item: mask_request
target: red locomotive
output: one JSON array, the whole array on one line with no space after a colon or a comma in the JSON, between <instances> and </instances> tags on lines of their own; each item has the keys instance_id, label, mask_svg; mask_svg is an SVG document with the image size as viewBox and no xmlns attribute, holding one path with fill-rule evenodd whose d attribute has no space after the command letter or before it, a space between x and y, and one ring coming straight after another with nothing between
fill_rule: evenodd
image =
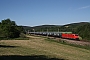
<instances>
[{"instance_id":1,"label":"red locomotive","mask_svg":"<svg viewBox=\"0 0 90 60\"><path fill-rule=\"evenodd\" d=\"M78 40L79 38L78 34L68 34L62 33L62 38L73 39Z\"/></svg>"}]
</instances>

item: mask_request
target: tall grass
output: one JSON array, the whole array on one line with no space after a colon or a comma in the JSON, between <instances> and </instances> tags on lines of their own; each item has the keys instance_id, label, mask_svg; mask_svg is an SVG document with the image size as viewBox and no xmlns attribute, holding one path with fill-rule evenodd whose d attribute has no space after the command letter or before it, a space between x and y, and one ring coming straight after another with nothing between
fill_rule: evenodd
<instances>
[{"instance_id":1,"label":"tall grass","mask_svg":"<svg viewBox=\"0 0 90 60\"><path fill-rule=\"evenodd\" d=\"M81 48L85 49L90 50L90 45L85 45L81 46L83 45L72 44L67 42L63 40L60 40L58 41L54 39L46 38L48 39L44 39L51 42L54 42L62 44L71 46Z\"/></svg>"}]
</instances>

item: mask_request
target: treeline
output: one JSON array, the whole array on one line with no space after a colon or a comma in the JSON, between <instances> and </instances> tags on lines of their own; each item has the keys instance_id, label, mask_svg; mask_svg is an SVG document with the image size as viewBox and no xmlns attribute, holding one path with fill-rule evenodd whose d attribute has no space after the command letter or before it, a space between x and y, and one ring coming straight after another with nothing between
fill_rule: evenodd
<instances>
[{"instance_id":1,"label":"treeline","mask_svg":"<svg viewBox=\"0 0 90 60\"><path fill-rule=\"evenodd\" d=\"M88 40L90 41L90 23L87 23L87 24L77 27L76 33L78 33L83 39Z\"/></svg>"},{"instance_id":2,"label":"treeline","mask_svg":"<svg viewBox=\"0 0 90 60\"><path fill-rule=\"evenodd\" d=\"M90 23L88 22L75 23L64 25L60 26L62 25L46 25L31 27L23 26L19 26L14 22L16 21L12 21L9 19L5 19L1 21L0 24L0 38L17 38L21 36L20 34L23 33L25 33L25 31L29 32L27 31L32 32L46 32L48 29L48 32L71 32L77 34L79 34L82 38L86 40L90 40Z\"/></svg>"},{"instance_id":3,"label":"treeline","mask_svg":"<svg viewBox=\"0 0 90 60\"><path fill-rule=\"evenodd\" d=\"M33 32L35 31L36 32L46 32L48 29L48 32L71 32L77 34L78 34L85 40L90 40L90 23L88 22L80 22L78 23L74 23L63 25L45 25L32 27L28 27L24 28L28 31Z\"/></svg>"},{"instance_id":4,"label":"treeline","mask_svg":"<svg viewBox=\"0 0 90 60\"><path fill-rule=\"evenodd\" d=\"M40 26L36 27L38 26L32 27L24 26L24 28L27 32L29 29L30 32L34 32L35 29L35 32L47 32L48 29L48 32L66 32L70 31L70 32L76 29L74 28L62 26Z\"/></svg>"},{"instance_id":5,"label":"treeline","mask_svg":"<svg viewBox=\"0 0 90 60\"><path fill-rule=\"evenodd\" d=\"M16 21L12 21L9 19L5 19L1 21L0 24L0 38L16 38L20 37L20 34L24 32L24 30L22 26L16 26L18 25L14 22Z\"/></svg>"}]
</instances>

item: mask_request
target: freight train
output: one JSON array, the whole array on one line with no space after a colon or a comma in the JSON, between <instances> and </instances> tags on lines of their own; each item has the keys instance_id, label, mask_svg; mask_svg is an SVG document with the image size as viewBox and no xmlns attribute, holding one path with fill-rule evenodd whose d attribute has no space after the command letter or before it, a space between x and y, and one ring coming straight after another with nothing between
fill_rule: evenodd
<instances>
[{"instance_id":1,"label":"freight train","mask_svg":"<svg viewBox=\"0 0 90 60\"><path fill-rule=\"evenodd\" d=\"M41 35L46 36L58 37L59 38L72 39L79 40L79 35L78 34L74 34L71 32L29 32L29 34Z\"/></svg>"}]
</instances>

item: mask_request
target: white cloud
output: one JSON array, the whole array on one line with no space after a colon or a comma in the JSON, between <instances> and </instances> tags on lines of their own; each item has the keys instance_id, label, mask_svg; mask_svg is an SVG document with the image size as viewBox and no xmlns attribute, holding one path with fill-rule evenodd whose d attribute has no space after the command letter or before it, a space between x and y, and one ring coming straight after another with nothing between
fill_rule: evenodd
<instances>
[{"instance_id":1,"label":"white cloud","mask_svg":"<svg viewBox=\"0 0 90 60\"><path fill-rule=\"evenodd\" d=\"M90 6L83 6L85 7L81 7L76 10L82 9L85 9L90 7Z\"/></svg>"}]
</instances>

